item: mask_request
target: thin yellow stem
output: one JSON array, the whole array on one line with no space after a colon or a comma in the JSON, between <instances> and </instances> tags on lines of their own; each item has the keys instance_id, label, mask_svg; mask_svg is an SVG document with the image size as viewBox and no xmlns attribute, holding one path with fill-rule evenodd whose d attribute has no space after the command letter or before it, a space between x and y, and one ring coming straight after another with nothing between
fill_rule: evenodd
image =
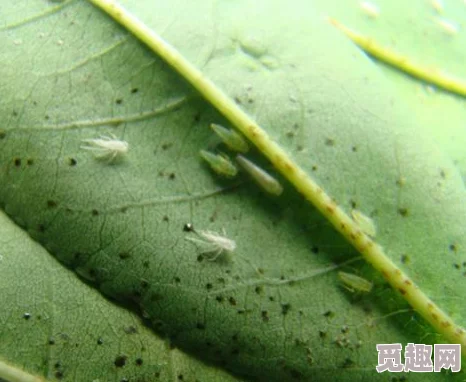
<instances>
[{"instance_id":1,"label":"thin yellow stem","mask_svg":"<svg viewBox=\"0 0 466 382\"><path fill-rule=\"evenodd\" d=\"M45 380L43 378L29 374L21 369L6 363L0 360L0 377L8 381L13 382L44 382Z\"/></svg>"},{"instance_id":2,"label":"thin yellow stem","mask_svg":"<svg viewBox=\"0 0 466 382\"><path fill-rule=\"evenodd\" d=\"M414 77L448 91L462 96L466 96L466 83L460 79L449 76L437 70L425 67L413 62L408 58L377 44L374 40L359 34L346 27L337 21L330 18L329 21L334 25L341 30L355 43L362 49L377 59L394 67Z\"/></svg>"},{"instance_id":3,"label":"thin yellow stem","mask_svg":"<svg viewBox=\"0 0 466 382\"><path fill-rule=\"evenodd\" d=\"M396 266L384 252L381 246L375 243L370 237L363 233L359 227L304 170L294 163L284 150L270 138L268 134L224 93L217 87L196 68L191 65L180 53L144 24L126 11L112 0L89 0L106 12L118 22L130 31L183 76L189 82L267 157L279 172L310 202L323 214L344 237L361 253L365 260L381 273L394 289L398 290L410 305L450 342L463 344L462 349L466 352L466 331L458 325L416 286L410 278Z\"/></svg>"}]
</instances>

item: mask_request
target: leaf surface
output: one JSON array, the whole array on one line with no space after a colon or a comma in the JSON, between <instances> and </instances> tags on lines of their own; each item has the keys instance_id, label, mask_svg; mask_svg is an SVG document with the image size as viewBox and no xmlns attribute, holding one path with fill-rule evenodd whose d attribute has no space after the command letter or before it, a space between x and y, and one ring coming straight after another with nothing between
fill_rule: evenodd
<instances>
[{"instance_id":1,"label":"leaf surface","mask_svg":"<svg viewBox=\"0 0 466 382\"><path fill-rule=\"evenodd\" d=\"M377 343L438 343L443 340L406 303L285 180L281 198L268 197L244 174L233 180L221 179L199 160L199 149L224 150L207 126L213 122L228 126L224 118L170 67L125 30L88 2L8 2L4 3L0 60L2 64L0 158L0 201L4 211L15 221L2 222L3 261L0 265L3 306L12 306L12 314L3 311L2 358L33 374L67 380L146 380L176 378L211 380L242 378L273 380L385 380L388 375L375 373ZM321 11L300 0L292 8L283 2L173 2L127 1L122 4L176 48L261 125L349 214L354 207L373 219L377 228L377 239L390 257L439 305L464 327L464 188L459 169L410 111L399 91L375 65L322 18ZM185 239L196 234L183 229L188 222L198 230L224 231L237 245L236 252L208 262L204 246ZM126 158L112 164L94 159L92 153L80 148L83 140L111 134L130 143ZM352 294L338 280L338 271L352 272L375 283L371 294ZM444 380L444 374L409 374L409 380ZM273 172L258 150L248 156ZM80 281L47 254L78 273ZM143 327L134 312L150 323L150 329ZM137 337L124 331L130 326L137 327ZM115 359L127 354L123 368ZM229 377L221 369L231 371L236 377ZM172 350L168 342L184 351ZM48 345L51 336L59 338Z\"/></svg>"}]
</instances>

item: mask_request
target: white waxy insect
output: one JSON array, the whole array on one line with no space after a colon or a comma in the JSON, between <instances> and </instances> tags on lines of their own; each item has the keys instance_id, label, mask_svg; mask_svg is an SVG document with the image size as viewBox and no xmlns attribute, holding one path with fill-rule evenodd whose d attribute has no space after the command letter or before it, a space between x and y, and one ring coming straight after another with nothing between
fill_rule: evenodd
<instances>
[{"instance_id":1,"label":"white waxy insect","mask_svg":"<svg viewBox=\"0 0 466 382\"><path fill-rule=\"evenodd\" d=\"M223 154L214 154L208 151L200 150L200 155L210 166L215 172L223 176L231 178L236 176L238 171L237 167L234 165L227 155Z\"/></svg>"},{"instance_id":2,"label":"white waxy insect","mask_svg":"<svg viewBox=\"0 0 466 382\"><path fill-rule=\"evenodd\" d=\"M360 9L368 16L372 18L376 18L380 15L380 10L378 6L371 2L367 1L361 1L359 4Z\"/></svg>"},{"instance_id":3,"label":"white waxy insect","mask_svg":"<svg viewBox=\"0 0 466 382\"><path fill-rule=\"evenodd\" d=\"M114 161L123 157L128 152L129 146L127 142L122 140L117 139L112 133L111 136L101 136L95 139L85 139L81 141L87 144L80 147L83 149L88 150L93 152L96 159L108 161L110 163Z\"/></svg>"},{"instance_id":4,"label":"white waxy insect","mask_svg":"<svg viewBox=\"0 0 466 382\"><path fill-rule=\"evenodd\" d=\"M222 140L230 149L238 152L245 153L249 150L249 146L245 139L239 134L235 131L231 129L228 129L220 125L216 124L211 124L210 127Z\"/></svg>"},{"instance_id":5,"label":"white waxy insect","mask_svg":"<svg viewBox=\"0 0 466 382\"><path fill-rule=\"evenodd\" d=\"M438 18L434 20L434 21L438 26L442 28L445 33L452 36L458 34L459 30L459 25L453 21L442 18Z\"/></svg>"},{"instance_id":6,"label":"white waxy insect","mask_svg":"<svg viewBox=\"0 0 466 382\"><path fill-rule=\"evenodd\" d=\"M241 155L237 155L236 160L242 167L264 190L273 195L279 196L283 192L283 188L281 184L273 177L261 168Z\"/></svg>"},{"instance_id":7,"label":"white waxy insect","mask_svg":"<svg viewBox=\"0 0 466 382\"><path fill-rule=\"evenodd\" d=\"M444 4L443 0L431 0L431 2L430 2L432 6L438 14L439 13L443 13L444 9Z\"/></svg>"},{"instance_id":8,"label":"white waxy insect","mask_svg":"<svg viewBox=\"0 0 466 382\"><path fill-rule=\"evenodd\" d=\"M341 271L337 273L339 278L342 282L344 287L353 293L357 292L361 292L368 293L372 290L373 286L372 282L369 281L363 278L351 273L341 272Z\"/></svg>"},{"instance_id":9,"label":"white waxy insect","mask_svg":"<svg viewBox=\"0 0 466 382\"><path fill-rule=\"evenodd\" d=\"M226 233L224 229L222 229L223 236L217 233L212 231L206 230L193 231L200 238L186 237L185 239L192 242L199 244L205 248L200 254L209 254L213 255L208 260L214 261L221 255L225 253L232 253L236 248L236 242L233 240L226 237Z\"/></svg>"},{"instance_id":10,"label":"white waxy insect","mask_svg":"<svg viewBox=\"0 0 466 382\"><path fill-rule=\"evenodd\" d=\"M368 236L375 237L377 232L375 224L372 219L365 215L361 212L359 210L353 209L351 213L352 218L364 233L368 235Z\"/></svg>"}]
</instances>

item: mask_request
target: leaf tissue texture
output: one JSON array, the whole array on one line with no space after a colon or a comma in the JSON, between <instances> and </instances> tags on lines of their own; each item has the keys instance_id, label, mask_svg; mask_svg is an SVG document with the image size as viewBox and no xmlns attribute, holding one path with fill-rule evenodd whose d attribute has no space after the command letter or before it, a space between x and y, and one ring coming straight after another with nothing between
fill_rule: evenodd
<instances>
[{"instance_id":1,"label":"leaf tissue texture","mask_svg":"<svg viewBox=\"0 0 466 382\"><path fill-rule=\"evenodd\" d=\"M445 341L354 251L320 214L280 177L286 191L279 197L268 196L244 173L233 179L221 178L200 160L199 150L229 152L209 128L210 123L232 126L173 69L109 17L86 1L4 0L0 6L0 204L5 214L0 222L0 304L9 308L0 310L0 360L40 377L70 381L261 380L267 381L388 380L394 375L376 373L377 343L439 343ZM127 1L121 3L173 46L258 122L320 185L348 214L355 208L371 218L377 229L377 240L394 262L458 323L465 327L465 191L460 173L398 95L398 90L377 66L325 20L322 12L306 1L172 1ZM114 162L96 159L92 152L82 149L83 140L108 136L129 142L128 153ZM212 231L235 241L236 249L209 262L206 245L192 240L202 230ZM369 294L351 293L339 280L338 271L353 273L374 283ZM464 379L464 374L408 374L409 381ZM247 156L273 174L260 152L252 150Z\"/></svg>"}]
</instances>

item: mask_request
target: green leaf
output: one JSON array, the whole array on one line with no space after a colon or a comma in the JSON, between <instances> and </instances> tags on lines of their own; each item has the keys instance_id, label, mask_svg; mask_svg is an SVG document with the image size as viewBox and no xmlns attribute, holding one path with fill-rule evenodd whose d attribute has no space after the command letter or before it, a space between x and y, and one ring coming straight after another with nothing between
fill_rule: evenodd
<instances>
[{"instance_id":1,"label":"green leaf","mask_svg":"<svg viewBox=\"0 0 466 382\"><path fill-rule=\"evenodd\" d=\"M466 35L463 31L462 22L466 16L466 5L460 1L440 2L444 8L438 12L434 6L435 1L411 1L408 5L397 1L377 0L380 15L376 18L369 17L357 3L343 2L339 0L318 1L319 5L328 16L336 19L348 27L372 39L389 50L393 50L411 62L430 70L435 74L439 73L464 82L466 78L466 71L463 63L466 58ZM429 134L434 140L453 161L464 179L465 165L464 147L466 143L466 135L463 128L465 119L464 97L454 95L432 85L416 80L386 65L379 65L388 78L398 89L398 94L409 107L412 114L423 128L429 130ZM442 20L459 26L457 34L450 34L441 25Z\"/></svg>"},{"instance_id":2,"label":"green leaf","mask_svg":"<svg viewBox=\"0 0 466 382\"><path fill-rule=\"evenodd\" d=\"M204 378L214 381L224 381L237 380L219 369L208 366L182 352L168 341L157 337L136 314L106 299L97 291L76 278L73 273L62 266L40 246L3 214L0 217L0 239L2 251L0 288L2 299L0 318L2 325L0 348L0 375L11 381L43 381L38 376L53 380L111 381L136 380L145 381ZM24 375L26 371L31 379Z\"/></svg>"},{"instance_id":3,"label":"green leaf","mask_svg":"<svg viewBox=\"0 0 466 382\"><path fill-rule=\"evenodd\" d=\"M217 380L387 380L387 373L377 374L376 343L432 343L446 342L405 301L284 178L277 176L286 188L281 197L268 196L244 173L234 180L220 178L198 157L201 149L228 151L210 131L209 124L230 125L180 74L97 8L85 1L7 1L1 6L0 49L2 99L0 109L0 205L16 225L3 216L0 225L1 252L0 287L1 319L0 357L14 369L50 379L75 380ZM459 171L419 122L414 120L398 88L307 2L297 0L292 8L284 2L155 2L125 1L124 6L172 45L258 124L348 214L355 208L373 219L377 228L376 240L395 264L458 324L464 326L464 187ZM130 144L127 155L114 162L99 160L81 147L84 140L112 134ZM236 242L236 250L210 262L202 244L188 240L204 229L223 234ZM338 271L357 274L375 284L369 294L349 292L338 278ZM464 374L409 374L409 380L460 379ZM247 155L269 171L274 169L264 158L260 149ZM197 232L183 229L189 222ZM0 362L0 377L7 377Z\"/></svg>"}]
</instances>

